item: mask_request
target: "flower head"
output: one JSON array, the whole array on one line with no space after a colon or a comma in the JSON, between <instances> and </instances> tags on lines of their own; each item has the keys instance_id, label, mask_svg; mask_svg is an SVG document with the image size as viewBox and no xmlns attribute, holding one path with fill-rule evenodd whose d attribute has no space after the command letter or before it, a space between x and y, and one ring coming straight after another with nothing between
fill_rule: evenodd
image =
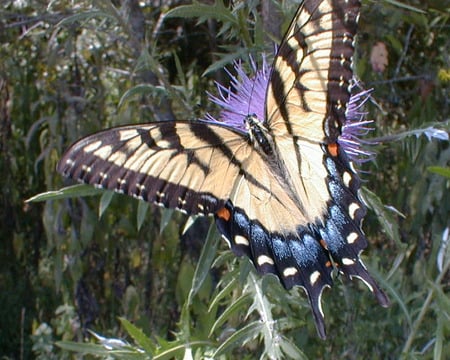
<instances>
[{"instance_id":1,"label":"flower head","mask_svg":"<svg viewBox=\"0 0 450 360\"><path fill-rule=\"evenodd\" d=\"M218 119L207 113L204 120L212 122L219 122L241 130L246 131L244 120L249 114L255 114L260 121L264 121L265 117L265 102L266 94L271 72L271 68L267 63L266 59L263 55L262 67L259 70L251 57L250 64L254 75L248 76L243 67L241 62L234 62L235 76L226 70L231 79L231 84L228 88L220 84L216 83L218 91L218 96L208 94L211 101L220 106L222 110L221 111ZM371 130L368 126L373 121L365 121L363 117L367 114L361 110L362 107L369 98L370 90L368 91L361 91L352 95L347 106L346 117L346 121L342 128L342 133L338 141L351 160L359 163L364 161L373 157L373 153L362 149L363 142L360 138L365 135Z\"/></svg>"},{"instance_id":2,"label":"flower head","mask_svg":"<svg viewBox=\"0 0 450 360\"><path fill-rule=\"evenodd\" d=\"M220 122L225 123L241 130L245 130L244 119L250 114L254 114L263 122L265 114L265 100L270 74L270 66L267 65L266 58L263 57L262 69L258 69L252 58L250 58L250 65L254 75L250 78L246 73L241 62L235 62L234 66L237 75L235 76L226 70L231 79L231 87L227 88L220 84L216 83L219 95L217 96L208 94L211 101L218 105L222 108L219 117ZM206 114L206 120L214 122L218 120L209 114Z\"/></svg>"}]
</instances>

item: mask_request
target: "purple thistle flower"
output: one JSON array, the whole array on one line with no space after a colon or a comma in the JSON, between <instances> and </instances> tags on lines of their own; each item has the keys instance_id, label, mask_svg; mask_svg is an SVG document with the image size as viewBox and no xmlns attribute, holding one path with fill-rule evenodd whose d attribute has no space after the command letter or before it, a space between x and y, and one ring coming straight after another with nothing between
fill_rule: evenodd
<instances>
[{"instance_id":1,"label":"purple thistle flower","mask_svg":"<svg viewBox=\"0 0 450 360\"><path fill-rule=\"evenodd\" d=\"M226 71L231 79L231 87L227 88L220 84L216 83L219 95L215 96L208 93L210 100L222 108L218 120L209 114L206 114L205 120L215 122L225 123L231 126L246 131L244 120L249 114L255 114L262 122L265 114L265 98L271 70L266 61L266 59L263 55L262 69L258 69L256 63L250 57L250 64L254 75L250 78L246 73L241 62L235 62L234 67L238 76L232 75L227 69Z\"/></svg>"},{"instance_id":2,"label":"purple thistle flower","mask_svg":"<svg viewBox=\"0 0 450 360\"><path fill-rule=\"evenodd\" d=\"M218 91L218 97L208 93L210 100L221 107L221 111L217 119L208 113L205 117L206 121L222 123L241 130L246 131L244 120L249 114L255 114L262 122L265 115L265 103L266 91L270 78L271 68L267 63L266 59L263 55L262 69L258 69L256 63L250 57L250 65L254 76L248 76L245 71L241 62L234 62L234 68L236 72L236 76L225 70L231 79L231 84L228 88L220 84L216 83ZM347 107L346 116L346 121L342 128L342 133L338 141L351 160L360 163L372 159L375 153L362 149L362 144L371 144L367 141L363 142L360 138L365 135L372 129L367 126L373 122L364 120L365 112L361 111L362 107L369 98L370 90L367 91L363 90L351 96Z\"/></svg>"},{"instance_id":3,"label":"purple thistle flower","mask_svg":"<svg viewBox=\"0 0 450 360\"><path fill-rule=\"evenodd\" d=\"M371 160L375 157L375 153L369 150L363 149L361 145L373 145L373 143L367 140L362 139L369 131L374 130L369 125L373 123L373 120L364 120L364 118L367 113L360 110L368 100L372 90L363 90L351 95L346 112L346 120L342 128L342 133L338 141L351 160L360 163ZM356 81L353 87L358 86Z\"/></svg>"}]
</instances>

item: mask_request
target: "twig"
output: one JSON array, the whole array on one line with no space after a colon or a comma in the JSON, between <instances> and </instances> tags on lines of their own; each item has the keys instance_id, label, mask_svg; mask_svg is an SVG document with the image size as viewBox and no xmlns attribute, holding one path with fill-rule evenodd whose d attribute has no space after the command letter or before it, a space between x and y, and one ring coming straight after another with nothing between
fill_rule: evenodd
<instances>
[{"instance_id":1,"label":"twig","mask_svg":"<svg viewBox=\"0 0 450 360\"><path fill-rule=\"evenodd\" d=\"M380 80L367 83L368 88L375 86L377 86L383 84L391 84L397 82L402 82L418 80L427 78L429 76L423 75L415 75L411 76L406 76L397 78L393 78L384 80Z\"/></svg>"},{"instance_id":2,"label":"twig","mask_svg":"<svg viewBox=\"0 0 450 360\"><path fill-rule=\"evenodd\" d=\"M395 68L394 74L394 78L397 76L400 71L400 68L405 58L408 51L409 45L411 38L412 33L414 29L414 25L411 25L409 28L407 33L406 36L405 42L402 53L397 63L396 70Z\"/></svg>"}]
</instances>

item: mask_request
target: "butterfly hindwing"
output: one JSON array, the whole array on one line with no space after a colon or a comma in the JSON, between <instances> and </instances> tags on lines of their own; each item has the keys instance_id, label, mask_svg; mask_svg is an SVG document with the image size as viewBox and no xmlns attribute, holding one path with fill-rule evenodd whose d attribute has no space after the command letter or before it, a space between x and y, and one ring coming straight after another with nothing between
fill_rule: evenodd
<instances>
[{"instance_id":1,"label":"butterfly hindwing","mask_svg":"<svg viewBox=\"0 0 450 360\"><path fill-rule=\"evenodd\" d=\"M339 272L350 278L356 277L363 281L375 295L379 304L385 307L389 306L390 302L387 296L369 274L360 258L360 254L367 246L367 240L361 229L362 221L366 213L366 208L359 195L360 181L345 153L341 148L337 147L330 152L328 149L329 155L326 160L326 165L330 173L329 182L330 194L332 199L329 206L328 215L324 226L321 230L321 235L327 244L327 248L335 262Z\"/></svg>"},{"instance_id":2,"label":"butterfly hindwing","mask_svg":"<svg viewBox=\"0 0 450 360\"><path fill-rule=\"evenodd\" d=\"M229 201L222 210L216 214L216 222L220 231L230 244L234 252L238 255L247 255L252 261L256 269L262 274L270 273L276 275L287 290L295 286L301 286L307 294L312 310L319 335L325 339L325 331L324 316L321 304L321 297L324 288L332 285L331 273L333 269L329 254L317 240L317 235L313 235L307 228L291 232L285 231L268 231L266 227L269 222L275 224L281 229L286 228L292 216L299 215L295 208L279 207L276 212L269 208L263 206L266 216L261 218L265 225L259 221L249 219L245 211Z\"/></svg>"}]
</instances>

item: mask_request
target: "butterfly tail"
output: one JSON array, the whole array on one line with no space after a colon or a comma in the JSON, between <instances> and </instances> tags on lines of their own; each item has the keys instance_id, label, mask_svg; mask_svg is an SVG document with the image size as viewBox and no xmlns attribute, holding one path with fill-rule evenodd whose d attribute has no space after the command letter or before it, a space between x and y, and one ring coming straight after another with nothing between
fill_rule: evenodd
<instances>
[{"instance_id":1,"label":"butterfly tail","mask_svg":"<svg viewBox=\"0 0 450 360\"><path fill-rule=\"evenodd\" d=\"M344 274L348 278L357 278L361 280L370 290L374 295L378 302L382 307L389 307L391 303L386 293L382 290L378 284L368 272L361 259L353 264L343 264L339 267L339 271Z\"/></svg>"},{"instance_id":2,"label":"butterfly tail","mask_svg":"<svg viewBox=\"0 0 450 360\"><path fill-rule=\"evenodd\" d=\"M349 222L343 221L345 214L341 212L341 209L335 207L331 209L334 216L329 220L324 228L320 231L322 236L326 243L337 270L349 279L357 278L364 282L370 290L375 296L380 305L384 307L388 307L390 302L387 296L377 283L368 272L360 258L360 253L366 246L367 240L361 230ZM334 221L333 218L341 219L339 221Z\"/></svg>"}]
</instances>

